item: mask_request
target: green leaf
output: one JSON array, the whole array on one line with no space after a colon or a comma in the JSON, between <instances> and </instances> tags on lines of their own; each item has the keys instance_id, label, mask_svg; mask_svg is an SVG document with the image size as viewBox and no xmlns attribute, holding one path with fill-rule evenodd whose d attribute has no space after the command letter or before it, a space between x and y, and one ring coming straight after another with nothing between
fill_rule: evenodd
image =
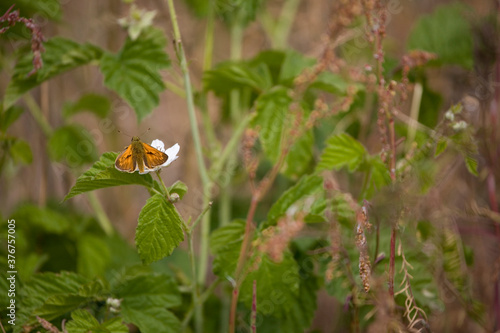
<instances>
[{"instance_id":1,"label":"green leaf","mask_svg":"<svg viewBox=\"0 0 500 333\"><path fill-rule=\"evenodd\" d=\"M119 285L115 291L117 297L123 299L121 306L123 319L127 322L132 323L139 327L142 332L180 332L180 322L167 308L179 306L181 303L181 297L176 283L172 277L164 274L150 274L148 275L141 275L126 279Z\"/></svg>"},{"instance_id":2,"label":"green leaf","mask_svg":"<svg viewBox=\"0 0 500 333\"><path fill-rule=\"evenodd\" d=\"M455 64L460 65L467 69L472 69L474 61L473 58L473 37L470 25L465 16L469 9L465 5L455 3L453 4L439 6L432 14L421 17L417 22L408 39L408 50L419 49L437 54L439 58L434 62L438 64Z\"/></svg>"},{"instance_id":3,"label":"green leaf","mask_svg":"<svg viewBox=\"0 0 500 333\"><path fill-rule=\"evenodd\" d=\"M183 197L187 192L188 188L186 184L180 181L176 181L176 182L169 187L168 186L168 191L170 194L175 193L177 193L179 196L181 200Z\"/></svg>"},{"instance_id":4,"label":"green leaf","mask_svg":"<svg viewBox=\"0 0 500 333\"><path fill-rule=\"evenodd\" d=\"M122 319L119 317L113 318L101 324L97 320L94 316L87 311L81 309L77 309L71 313L72 320L67 323L66 328L68 332L75 333L86 333L90 332L95 333L128 333L129 331L128 327L122 323Z\"/></svg>"},{"instance_id":5,"label":"green leaf","mask_svg":"<svg viewBox=\"0 0 500 333\"><path fill-rule=\"evenodd\" d=\"M210 247L211 251L215 256L213 263L213 272L220 277L225 278L228 276L232 276L236 268L236 266L240 252L245 230L246 221L242 219L238 219L212 232L210 236Z\"/></svg>"},{"instance_id":6,"label":"green leaf","mask_svg":"<svg viewBox=\"0 0 500 333\"><path fill-rule=\"evenodd\" d=\"M6 132L9 127L15 122L24 111L24 108L17 106L12 106L0 114L0 129L2 132Z\"/></svg>"},{"instance_id":7,"label":"green leaf","mask_svg":"<svg viewBox=\"0 0 500 333\"><path fill-rule=\"evenodd\" d=\"M79 100L75 102L67 102L64 106L62 112L64 117L67 118L81 112L88 111L94 114L100 118L105 118L109 113L111 109L111 104L108 98L102 95L90 93L85 95L81 96Z\"/></svg>"},{"instance_id":8,"label":"green leaf","mask_svg":"<svg viewBox=\"0 0 500 333\"><path fill-rule=\"evenodd\" d=\"M43 306L36 310L34 314L43 318L49 320L53 319L72 311L76 309L87 302L87 298L77 295L53 295L45 301Z\"/></svg>"},{"instance_id":9,"label":"green leaf","mask_svg":"<svg viewBox=\"0 0 500 333\"><path fill-rule=\"evenodd\" d=\"M348 83L340 75L336 74L326 71L319 74L315 81L311 84L309 88L322 90L336 95L344 95L347 93Z\"/></svg>"},{"instance_id":10,"label":"green leaf","mask_svg":"<svg viewBox=\"0 0 500 333\"><path fill-rule=\"evenodd\" d=\"M464 157L466 166L469 172L473 175L477 177L478 176L478 172L477 170L478 166L478 162L477 161L473 156L465 155Z\"/></svg>"},{"instance_id":11,"label":"green leaf","mask_svg":"<svg viewBox=\"0 0 500 333\"><path fill-rule=\"evenodd\" d=\"M85 234L78 238L77 249L78 253L77 262L77 269L78 273L84 276L91 277L102 275L105 271L109 263L111 255L105 242L99 237L89 234Z\"/></svg>"},{"instance_id":12,"label":"green leaf","mask_svg":"<svg viewBox=\"0 0 500 333\"><path fill-rule=\"evenodd\" d=\"M32 152L30 147L28 143L25 141L20 139L16 139L10 149L10 153L15 162L26 164L31 164L33 160Z\"/></svg>"},{"instance_id":13,"label":"green leaf","mask_svg":"<svg viewBox=\"0 0 500 333\"><path fill-rule=\"evenodd\" d=\"M49 139L48 145L48 149L52 159L59 161L63 160L71 167L77 167L83 164L95 161L97 153L97 149L94 140L88 131L83 127L79 125L66 125L58 128Z\"/></svg>"},{"instance_id":14,"label":"green leaf","mask_svg":"<svg viewBox=\"0 0 500 333\"><path fill-rule=\"evenodd\" d=\"M291 100L288 89L280 86L278 86L268 92L261 94L256 103L256 116L252 122L253 127L257 127L260 128L259 138L261 142L266 155L271 161L276 162L277 158L279 155L282 143L282 139L287 123L287 118L289 106Z\"/></svg>"},{"instance_id":15,"label":"green leaf","mask_svg":"<svg viewBox=\"0 0 500 333\"><path fill-rule=\"evenodd\" d=\"M263 0L247 0L243 1L239 0L235 1L231 0L215 0L215 8L216 12L229 26L234 25L238 25L241 27L245 27L251 22L255 20L257 12L261 6L264 2Z\"/></svg>"},{"instance_id":16,"label":"green leaf","mask_svg":"<svg viewBox=\"0 0 500 333\"><path fill-rule=\"evenodd\" d=\"M347 167L349 172L353 172L360 166L367 156L367 153L363 145L347 134L343 133L341 134L333 135L326 142L327 145L321 156L320 161L317 166L317 171L334 169L338 170L343 167Z\"/></svg>"},{"instance_id":17,"label":"green leaf","mask_svg":"<svg viewBox=\"0 0 500 333\"><path fill-rule=\"evenodd\" d=\"M41 0L37 1L23 0L19 0L15 2L16 5L13 10L19 10L21 15L27 18L30 18L34 16L38 16L42 18L42 23L48 23L47 20L59 21L61 17L61 5L59 0ZM2 2L0 5L0 11L2 14L6 12L9 7L11 6L11 2Z\"/></svg>"},{"instance_id":18,"label":"green leaf","mask_svg":"<svg viewBox=\"0 0 500 333\"><path fill-rule=\"evenodd\" d=\"M282 171L286 176L294 178L298 178L308 171L309 167L310 168L313 157L313 151L314 137L312 131L307 131L304 135L300 136L296 141L291 147L286 157L284 166Z\"/></svg>"},{"instance_id":19,"label":"green leaf","mask_svg":"<svg viewBox=\"0 0 500 333\"><path fill-rule=\"evenodd\" d=\"M151 189L152 188L158 188L158 186L150 174L141 175L137 173L127 173L119 171L113 166L118 153L108 152L103 154L98 162L94 163L94 165L77 179L76 183L64 199L67 200L79 194L86 192L109 187L125 185L141 185Z\"/></svg>"},{"instance_id":20,"label":"green leaf","mask_svg":"<svg viewBox=\"0 0 500 333\"><path fill-rule=\"evenodd\" d=\"M162 31L154 28L148 28L143 31L140 37L135 40L128 38L122 48L117 54L105 53L102 58L100 64L100 68L104 76L104 82L107 87L115 91L131 105L135 111L139 122L153 110L159 103L159 93L166 89L158 71L169 66L170 62L168 57L164 50L166 46L166 40Z\"/></svg>"},{"instance_id":21,"label":"green leaf","mask_svg":"<svg viewBox=\"0 0 500 333\"><path fill-rule=\"evenodd\" d=\"M266 226L275 225L280 217L286 214L286 212L291 206L304 197L313 195L323 190L323 181L322 177L314 175L308 175L301 178L298 183L283 193L281 197L273 205L268 212Z\"/></svg>"},{"instance_id":22,"label":"green leaf","mask_svg":"<svg viewBox=\"0 0 500 333\"><path fill-rule=\"evenodd\" d=\"M55 76L80 66L87 64L92 61L100 59L102 53L101 49L90 44L79 44L71 40L55 37L44 43L45 52L42 54L43 66L39 71L28 77L28 74L33 70L32 57L31 53L27 54L20 59L15 68L12 79L9 83L5 93L4 102L4 107L8 108L14 103L26 92L37 86L43 82Z\"/></svg>"},{"instance_id":23,"label":"green leaf","mask_svg":"<svg viewBox=\"0 0 500 333\"><path fill-rule=\"evenodd\" d=\"M368 181L366 192L364 198L370 199L376 192L376 190L380 190L381 188L390 184L391 180L389 171L385 163L382 162L379 156L370 156L367 158L369 171L365 171L370 173L370 177Z\"/></svg>"},{"instance_id":24,"label":"green leaf","mask_svg":"<svg viewBox=\"0 0 500 333\"><path fill-rule=\"evenodd\" d=\"M71 223L67 216L57 211L47 207L39 207L38 205L30 204L24 204L16 209L16 211L12 214L12 218L29 224L31 227L36 226L50 233L58 234L62 234L70 229Z\"/></svg>"},{"instance_id":25,"label":"green leaf","mask_svg":"<svg viewBox=\"0 0 500 333\"><path fill-rule=\"evenodd\" d=\"M440 155L446 150L448 142L447 139L443 138L439 140L436 147L436 151L434 157L438 157Z\"/></svg>"},{"instance_id":26,"label":"green leaf","mask_svg":"<svg viewBox=\"0 0 500 333\"><path fill-rule=\"evenodd\" d=\"M177 246L183 241L184 237L182 226L183 222L174 205L162 195L156 194L148 199L145 206L141 210L137 227L135 240L139 255L144 263L148 264L170 255Z\"/></svg>"},{"instance_id":27,"label":"green leaf","mask_svg":"<svg viewBox=\"0 0 500 333\"><path fill-rule=\"evenodd\" d=\"M287 51L281 68L279 80L282 84L291 84L296 77L305 69L312 66L316 63L316 59L312 58L305 57L303 54L293 50Z\"/></svg>"},{"instance_id":28,"label":"green leaf","mask_svg":"<svg viewBox=\"0 0 500 333\"><path fill-rule=\"evenodd\" d=\"M85 278L75 273L65 272L59 273L51 273L35 274L20 290L21 301L18 308L18 320L20 329L25 324L36 320L33 316L45 313L50 313L50 318L43 318L49 320L55 318L54 315L62 314L71 311L73 307L77 302L79 288L89 281ZM55 311L58 305L65 303L68 307L59 307L57 313ZM47 302L47 308L44 307Z\"/></svg>"}]
</instances>

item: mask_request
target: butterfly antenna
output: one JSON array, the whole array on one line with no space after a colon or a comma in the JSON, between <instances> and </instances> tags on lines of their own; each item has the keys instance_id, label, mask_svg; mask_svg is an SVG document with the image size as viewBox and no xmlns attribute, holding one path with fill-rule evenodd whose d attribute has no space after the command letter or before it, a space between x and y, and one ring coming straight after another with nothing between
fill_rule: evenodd
<instances>
[{"instance_id":1,"label":"butterfly antenna","mask_svg":"<svg viewBox=\"0 0 500 333\"><path fill-rule=\"evenodd\" d=\"M142 136L150 130L152 128L149 128L143 132L140 136Z\"/></svg>"},{"instance_id":2,"label":"butterfly antenna","mask_svg":"<svg viewBox=\"0 0 500 333\"><path fill-rule=\"evenodd\" d=\"M126 133L125 133L122 131L118 129L117 128L117 132L124 135L128 137L132 137L132 136Z\"/></svg>"}]
</instances>

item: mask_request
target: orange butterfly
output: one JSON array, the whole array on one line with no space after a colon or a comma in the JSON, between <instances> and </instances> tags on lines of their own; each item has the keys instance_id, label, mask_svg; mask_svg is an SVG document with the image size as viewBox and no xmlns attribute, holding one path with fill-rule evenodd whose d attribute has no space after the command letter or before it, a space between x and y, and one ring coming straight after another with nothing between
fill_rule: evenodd
<instances>
[{"instance_id":1,"label":"orange butterfly","mask_svg":"<svg viewBox=\"0 0 500 333\"><path fill-rule=\"evenodd\" d=\"M161 167L168 161L169 157L167 154L155 148L148 144L142 142L138 136L133 136L130 145L116 158L115 165L116 169L125 172L132 173L138 170L140 174L142 174L157 170Z\"/></svg>"}]
</instances>

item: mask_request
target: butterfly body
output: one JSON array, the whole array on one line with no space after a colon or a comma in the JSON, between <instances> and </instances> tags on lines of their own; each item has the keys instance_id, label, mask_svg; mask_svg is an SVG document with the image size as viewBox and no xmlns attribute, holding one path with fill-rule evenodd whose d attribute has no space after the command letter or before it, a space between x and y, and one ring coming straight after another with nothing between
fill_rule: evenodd
<instances>
[{"instance_id":1,"label":"butterfly body","mask_svg":"<svg viewBox=\"0 0 500 333\"><path fill-rule=\"evenodd\" d=\"M131 139L131 144L119 155L115 161L115 167L120 171L132 173L138 170L141 174L156 170L168 160L168 155L161 151L141 141L139 137L135 136Z\"/></svg>"}]
</instances>

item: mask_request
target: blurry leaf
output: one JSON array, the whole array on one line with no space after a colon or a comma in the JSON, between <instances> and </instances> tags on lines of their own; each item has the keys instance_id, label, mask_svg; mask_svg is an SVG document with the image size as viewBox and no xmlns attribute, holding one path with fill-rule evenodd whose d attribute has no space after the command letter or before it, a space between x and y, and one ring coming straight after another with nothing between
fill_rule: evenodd
<instances>
[{"instance_id":1,"label":"blurry leaf","mask_svg":"<svg viewBox=\"0 0 500 333\"><path fill-rule=\"evenodd\" d=\"M314 139L312 131L307 131L304 135L300 136L296 141L291 147L286 157L285 162L283 173L290 177L297 178L301 176L308 171L311 165L311 162L313 158L313 147Z\"/></svg>"},{"instance_id":2,"label":"blurry leaf","mask_svg":"<svg viewBox=\"0 0 500 333\"><path fill-rule=\"evenodd\" d=\"M174 205L163 196L164 195L156 194L148 199L145 205L140 212L138 226L137 225L135 240L139 255L146 265L170 255L175 248L183 241L184 237L182 226L183 222Z\"/></svg>"},{"instance_id":3,"label":"blurry leaf","mask_svg":"<svg viewBox=\"0 0 500 333\"><path fill-rule=\"evenodd\" d=\"M33 159L31 149L29 145L26 141L19 139L17 139L11 147L10 149L10 153L13 158L15 162L27 164L31 164Z\"/></svg>"},{"instance_id":4,"label":"blurry leaf","mask_svg":"<svg viewBox=\"0 0 500 333\"><path fill-rule=\"evenodd\" d=\"M370 177L367 185L366 192L364 196L367 199L369 199L379 190L385 186L391 184L391 180L390 173L385 163L383 163L379 156L369 156L367 160L369 170L365 172L370 172Z\"/></svg>"},{"instance_id":5,"label":"blurry leaf","mask_svg":"<svg viewBox=\"0 0 500 333\"><path fill-rule=\"evenodd\" d=\"M347 91L348 84L340 75L336 74L326 71L319 74L315 81L311 84L309 88L317 89L321 90L337 95L345 95Z\"/></svg>"},{"instance_id":6,"label":"blurry leaf","mask_svg":"<svg viewBox=\"0 0 500 333\"><path fill-rule=\"evenodd\" d=\"M279 81L284 84L292 84L294 79L306 68L313 66L317 61L313 58L306 58L303 54L293 50L288 50L284 59L281 69L280 74Z\"/></svg>"},{"instance_id":7,"label":"blurry leaf","mask_svg":"<svg viewBox=\"0 0 500 333\"><path fill-rule=\"evenodd\" d=\"M283 63L287 54L286 52L279 50L263 50L250 60L249 59L248 63L251 68L261 65L265 65L268 69L271 79L271 84L275 85L279 84L282 68Z\"/></svg>"},{"instance_id":8,"label":"blurry leaf","mask_svg":"<svg viewBox=\"0 0 500 333\"><path fill-rule=\"evenodd\" d=\"M175 193L177 193L179 196L181 200L186 193L187 193L188 189L187 185L184 183L180 181L176 181L176 182L169 187L168 186L168 191L170 194Z\"/></svg>"},{"instance_id":9,"label":"blurry leaf","mask_svg":"<svg viewBox=\"0 0 500 333\"><path fill-rule=\"evenodd\" d=\"M467 69L472 69L473 63L473 39L470 25L465 16L470 9L462 4L453 3L448 5L439 6L432 14L423 16L418 20L409 37L408 42L408 50L418 49L434 53L438 55L438 59L432 62L440 64L455 64L460 65Z\"/></svg>"},{"instance_id":10,"label":"blurry leaf","mask_svg":"<svg viewBox=\"0 0 500 333\"><path fill-rule=\"evenodd\" d=\"M24 223L41 228L48 233L61 234L67 231L71 225L69 218L61 213L48 207L42 207L32 204L24 204L16 209L16 211L12 214L12 218L21 221Z\"/></svg>"},{"instance_id":11,"label":"blurry leaf","mask_svg":"<svg viewBox=\"0 0 500 333\"><path fill-rule=\"evenodd\" d=\"M209 12L210 5L210 1L202 0L184 0L184 3L186 3L188 8L199 18L203 18L207 16Z\"/></svg>"},{"instance_id":12,"label":"blurry leaf","mask_svg":"<svg viewBox=\"0 0 500 333\"><path fill-rule=\"evenodd\" d=\"M91 277L102 275L106 269L111 255L105 242L99 237L89 234L85 234L78 238L77 249L78 253L77 262L77 269L78 273L84 276Z\"/></svg>"},{"instance_id":13,"label":"blurry leaf","mask_svg":"<svg viewBox=\"0 0 500 333\"><path fill-rule=\"evenodd\" d=\"M141 185L150 188L156 188L155 182L150 174L141 175L137 173L127 173L119 171L113 166L118 153L108 152L103 154L98 162L94 163L94 165L77 179L76 184L71 189L64 199L65 200L69 199L79 194L93 190L115 186L126 185Z\"/></svg>"},{"instance_id":14,"label":"blurry leaf","mask_svg":"<svg viewBox=\"0 0 500 333\"><path fill-rule=\"evenodd\" d=\"M260 127L259 138L267 157L272 161L276 162L281 150L283 133L287 124L286 123L289 105L291 103L291 99L286 88L278 86L268 92L261 94L256 103L256 116L252 122L253 127Z\"/></svg>"},{"instance_id":15,"label":"blurry leaf","mask_svg":"<svg viewBox=\"0 0 500 333\"><path fill-rule=\"evenodd\" d=\"M50 320L56 318L74 310L87 303L87 298L77 295L67 294L69 295L54 295L47 298L44 303L43 306L36 310L35 311L35 315L42 317L47 320Z\"/></svg>"},{"instance_id":16,"label":"blurry leaf","mask_svg":"<svg viewBox=\"0 0 500 333\"><path fill-rule=\"evenodd\" d=\"M314 175L306 175L301 178L295 185L283 193L281 197L276 201L270 209L267 218L266 226L275 225L280 217L286 214L286 211L295 203L302 198L312 195L319 192L323 190L323 181L322 177Z\"/></svg>"},{"instance_id":17,"label":"blurry leaf","mask_svg":"<svg viewBox=\"0 0 500 333\"><path fill-rule=\"evenodd\" d=\"M270 88L272 84L269 71L263 64L258 64L255 66L250 66L245 62L231 62L229 61L220 63L212 70L204 72L203 77L203 86L205 91L213 91L218 97L229 93L235 89L250 88L258 92Z\"/></svg>"},{"instance_id":18,"label":"blurry leaf","mask_svg":"<svg viewBox=\"0 0 500 333\"><path fill-rule=\"evenodd\" d=\"M64 105L62 113L65 118L67 118L73 115L81 112L88 111L94 114L100 118L104 118L108 115L111 108L111 104L109 100L106 96L95 94L90 93L82 96L78 101L74 102L68 102Z\"/></svg>"},{"instance_id":19,"label":"blurry leaf","mask_svg":"<svg viewBox=\"0 0 500 333\"><path fill-rule=\"evenodd\" d=\"M77 167L83 164L95 161L97 153L97 148L93 138L85 128L75 124L62 126L55 130L48 143L48 148L51 158L56 161L60 161L64 160L70 167Z\"/></svg>"},{"instance_id":20,"label":"blurry leaf","mask_svg":"<svg viewBox=\"0 0 500 333\"><path fill-rule=\"evenodd\" d=\"M439 114L443 100L440 94L430 89L430 88L425 81L423 84L423 91L421 100L420 105L420 109L418 119L419 122L426 126L431 128L435 128L438 122Z\"/></svg>"},{"instance_id":21,"label":"blurry leaf","mask_svg":"<svg viewBox=\"0 0 500 333\"><path fill-rule=\"evenodd\" d=\"M24 108L17 106L12 106L0 114L0 129L2 132L6 132L9 127L15 122L24 111Z\"/></svg>"},{"instance_id":22,"label":"blurry leaf","mask_svg":"<svg viewBox=\"0 0 500 333\"><path fill-rule=\"evenodd\" d=\"M170 276L165 274L151 273L147 274L142 274L125 278L113 291L117 298L123 298L123 302L126 304L134 304L145 303L154 306L166 308L170 308L178 306L181 304L181 296L177 285L174 279Z\"/></svg>"},{"instance_id":23,"label":"blurry leaf","mask_svg":"<svg viewBox=\"0 0 500 333\"><path fill-rule=\"evenodd\" d=\"M242 219L237 219L227 225L217 229L210 234L210 248L215 257L213 263L213 272L220 277L224 278L227 276L233 276L239 256L244 235L246 221Z\"/></svg>"},{"instance_id":24,"label":"blurry leaf","mask_svg":"<svg viewBox=\"0 0 500 333\"><path fill-rule=\"evenodd\" d=\"M355 171L367 157L367 153L363 145L358 141L347 134L343 133L342 134L332 135L327 141L327 145L321 156L320 161L317 166L317 171L325 170L329 170L333 169L338 170L343 167L347 167L349 172Z\"/></svg>"},{"instance_id":25,"label":"blurry leaf","mask_svg":"<svg viewBox=\"0 0 500 333\"><path fill-rule=\"evenodd\" d=\"M109 289L107 284L107 282L105 286L105 281L99 278L96 279L91 281L83 285L79 288L78 295L85 297L92 297L97 298L109 294Z\"/></svg>"},{"instance_id":26,"label":"blurry leaf","mask_svg":"<svg viewBox=\"0 0 500 333\"><path fill-rule=\"evenodd\" d=\"M140 275L126 280L117 288L116 292L117 298L122 298L121 311L124 321L134 324L140 328L141 332L180 332L180 322L175 315L165 308L180 306L181 302L180 293L176 284L172 277L162 274L149 275Z\"/></svg>"},{"instance_id":27,"label":"blurry leaf","mask_svg":"<svg viewBox=\"0 0 500 333\"><path fill-rule=\"evenodd\" d=\"M439 140L436 147L436 151L434 157L437 157L445 151L447 147L448 142L447 139L443 138Z\"/></svg>"},{"instance_id":28,"label":"blurry leaf","mask_svg":"<svg viewBox=\"0 0 500 333\"><path fill-rule=\"evenodd\" d=\"M44 23L48 20L58 21L61 17L61 5L59 0L40 0L36 1L26 0L16 0L14 10L19 10L21 15L27 18L33 17L34 15L39 16L43 18L42 22ZM0 11L2 14L5 13L12 3L7 1L0 3Z\"/></svg>"},{"instance_id":29,"label":"blurry leaf","mask_svg":"<svg viewBox=\"0 0 500 333\"><path fill-rule=\"evenodd\" d=\"M264 1L262 0L215 0L216 8L216 13L229 25L235 24L245 28L249 23L255 20L257 12Z\"/></svg>"},{"instance_id":30,"label":"blurry leaf","mask_svg":"<svg viewBox=\"0 0 500 333\"><path fill-rule=\"evenodd\" d=\"M59 273L51 273L35 274L19 291L21 298L18 308L17 317L20 330L24 324L32 323L37 320L33 317L44 311L55 310L53 306L57 303L62 303L63 299L52 299L48 305L48 309L43 309L45 303L51 298L57 296L65 297L68 296L74 296L75 298L67 300L68 305L74 306L78 293L79 288L89 280L75 273L65 272ZM63 313L69 312L73 309L68 306L57 312L65 311ZM55 318L52 315L51 318L44 318L48 320ZM50 311L53 315L54 311Z\"/></svg>"},{"instance_id":31,"label":"blurry leaf","mask_svg":"<svg viewBox=\"0 0 500 333\"><path fill-rule=\"evenodd\" d=\"M90 44L79 44L70 40L58 37L54 37L44 43L45 52L42 53L43 67L35 73L29 77L26 76L33 70L32 57L31 53L25 54L18 62L14 70L13 76L6 89L4 100L4 108L8 108L22 96L26 92L37 86L43 82L55 76L80 66L90 63L91 61L100 59L102 53L101 49Z\"/></svg>"},{"instance_id":32,"label":"blurry leaf","mask_svg":"<svg viewBox=\"0 0 500 333\"><path fill-rule=\"evenodd\" d=\"M160 29L150 28L143 31L140 38L134 41L128 38L122 48L117 54L105 53L102 58L100 64L100 68L104 76L104 82L107 87L115 91L131 105L135 111L139 122L153 110L159 104L159 93L166 89L158 71L169 66L170 62L167 55L164 50L166 46L166 40L164 34Z\"/></svg>"},{"instance_id":33,"label":"blurry leaf","mask_svg":"<svg viewBox=\"0 0 500 333\"><path fill-rule=\"evenodd\" d=\"M478 175L477 166L478 168L478 163L476 159L473 157L468 155L464 157L466 166L469 172L473 175L477 177Z\"/></svg>"},{"instance_id":34,"label":"blurry leaf","mask_svg":"<svg viewBox=\"0 0 500 333\"><path fill-rule=\"evenodd\" d=\"M129 331L128 327L122 323L121 317L116 317L106 321L104 323L100 324L95 317L86 310L78 309L73 311L71 315L72 319L67 323L66 328L68 332L75 333L86 333L90 332L95 333L128 333Z\"/></svg>"}]
</instances>

